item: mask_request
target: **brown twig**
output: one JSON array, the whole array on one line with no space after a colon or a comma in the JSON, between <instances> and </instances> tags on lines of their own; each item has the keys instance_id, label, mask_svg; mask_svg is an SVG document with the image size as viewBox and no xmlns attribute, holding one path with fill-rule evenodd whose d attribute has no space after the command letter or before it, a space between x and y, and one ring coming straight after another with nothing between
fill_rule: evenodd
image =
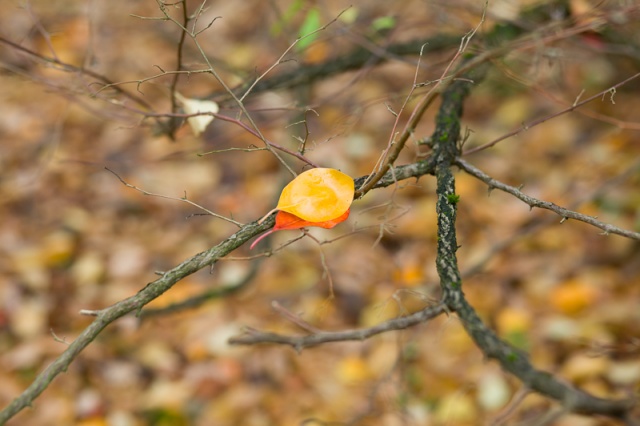
<instances>
[{"instance_id":1,"label":"brown twig","mask_svg":"<svg viewBox=\"0 0 640 426\"><path fill-rule=\"evenodd\" d=\"M395 141L396 133L396 128L401 114L412 95L414 90L418 87L417 78L420 62L417 65L412 88L395 120L390 136L388 145L383 156L384 160L382 166L370 178L363 186L356 191L355 198L360 198L373 188L379 179L381 179L394 164L409 138L424 114L439 94L439 90L443 90L452 81L456 78L462 75L462 71L458 70L448 77L449 72L458 59L467 48L470 41L484 21L485 16L483 12L480 23L471 31L461 39L460 46L453 58L450 61L435 85L424 95L419 103L413 110L400 136ZM488 5L485 1L485 10ZM420 58L422 55L422 50L421 48Z\"/></svg>"},{"instance_id":2,"label":"brown twig","mask_svg":"<svg viewBox=\"0 0 640 426\"><path fill-rule=\"evenodd\" d=\"M98 80L107 85L114 88L119 93L134 101L135 103L148 110L153 112L153 109L151 105L143 99L130 93L118 86L112 81L106 77L89 69L82 67L78 67L64 62L54 57L54 58L47 57L20 45L4 37L0 36L0 42L10 46L18 51L22 52L39 60L56 66L62 70L87 75Z\"/></svg>"},{"instance_id":3,"label":"brown twig","mask_svg":"<svg viewBox=\"0 0 640 426\"><path fill-rule=\"evenodd\" d=\"M538 84L532 81L527 80L524 76L517 75L502 64L495 63L495 66L501 70L505 76L515 81L524 86L529 87L548 99L563 106L574 106L584 93L584 88L581 92L574 100L573 102L569 102L552 92L542 87ZM580 114L615 126L621 129L630 130L640 130L640 123L622 120L591 110L581 108L573 110Z\"/></svg>"},{"instance_id":4,"label":"brown twig","mask_svg":"<svg viewBox=\"0 0 640 426\"><path fill-rule=\"evenodd\" d=\"M324 331L315 327L304 320L297 315L294 314L285 308L277 301L272 301L271 305L273 309L289 321L295 324L304 330L315 334L319 333L323 333Z\"/></svg>"},{"instance_id":5,"label":"brown twig","mask_svg":"<svg viewBox=\"0 0 640 426\"><path fill-rule=\"evenodd\" d=\"M299 152L294 151L284 147L262 136L256 131L240 120L234 118L219 114L215 114L211 113L215 118L225 121L233 123L241 127L257 138L261 140L268 146L290 155L309 165L313 167L318 167L318 166ZM205 153L199 155L205 155Z\"/></svg>"},{"instance_id":6,"label":"brown twig","mask_svg":"<svg viewBox=\"0 0 640 426\"><path fill-rule=\"evenodd\" d=\"M141 312L146 305L167 291L184 278L204 268L211 266L256 236L272 228L275 223L275 215L271 215L263 222L259 224L255 221L243 226L235 233L216 245L191 257L175 267L163 273L160 278L148 284L135 295L125 299L107 308L96 310L82 310L81 314L95 317L94 321L85 329L80 334L58 358L36 377L29 387L0 412L0 426L33 402L59 374L63 373L80 353L109 325L118 319L133 312ZM375 187L382 187L392 185L399 179L417 178L433 172L434 162L427 159L421 162L395 167L395 178L390 175L382 178ZM318 335L321 339L338 340L349 338L348 334L330 333L326 335ZM363 331L372 335L385 331L381 326ZM399 327L407 322L406 317L395 320L392 324ZM440 313L441 307L436 307L429 313L435 316ZM366 177L360 177L355 182L363 182ZM423 320L414 318L418 323ZM302 341L303 344L312 342ZM267 257L268 253L261 256Z\"/></svg>"},{"instance_id":7,"label":"brown twig","mask_svg":"<svg viewBox=\"0 0 640 426\"><path fill-rule=\"evenodd\" d=\"M172 200L184 202L197 208L203 211L208 215L224 220L233 224L241 228L243 224L232 219L218 214L213 212L198 204L186 198L186 193L185 196L180 198L168 196L160 194L153 193L142 189L127 182L115 172L109 168L105 167L105 171L106 170L114 175L121 183L127 187L135 190L143 194L143 195Z\"/></svg>"},{"instance_id":8,"label":"brown twig","mask_svg":"<svg viewBox=\"0 0 640 426\"><path fill-rule=\"evenodd\" d=\"M427 307L415 313L408 316L389 320L375 326L367 328L348 330L344 330L332 332L326 331L318 331L313 334L304 336L295 336L266 332L251 328L247 328L244 334L230 339L228 343L239 345L250 345L268 343L289 345L299 352L306 348L330 342L351 341L361 341L378 334L395 330L405 329L428 321L436 317L445 312L445 306L440 304L439 305Z\"/></svg>"},{"instance_id":9,"label":"brown twig","mask_svg":"<svg viewBox=\"0 0 640 426\"><path fill-rule=\"evenodd\" d=\"M462 280L456 253L458 249L456 226L458 197L455 192L455 179L452 169L459 153L459 132L463 101L469 94L469 82L455 82L446 89L436 122L436 129L432 138L438 141L434 148L434 155L437 159L436 171L437 193L436 211L437 215L437 247L436 266L443 296L443 301L450 310L458 315L467 333L486 357L498 361L503 369L517 377L524 385L532 390L562 403L563 410L587 414L601 414L616 418L626 418L635 403L632 399L607 399L599 398L566 383L549 373L536 369L529 360L527 354L502 340L486 325L466 298L462 290Z\"/></svg>"},{"instance_id":10,"label":"brown twig","mask_svg":"<svg viewBox=\"0 0 640 426\"><path fill-rule=\"evenodd\" d=\"M171 98L171 112L175 114L179 109L179 104L177 94L177 86L179 81L180 75L179 73L174 73L171 84L169 89ZM176 71L182 71L183 67L183 48L186 37L186 32L181 30L180 36L176 50ZM182 6L182 17L183 25L186 29L190 20L187 9L187 4L186 0L181 0ZM172 140L174 138L177 125L175 122L171 124L168 133Z\"/></svg>"},{"instance_id":11,"label":"brown twig","mask_svg":"<svg viewBox=\"0 0 640 426\"><path fill-rule=\"evenodd\" d=\"M612 99L616 90L640 76L640 72L639 72L616 84L584 100L574 102L574 104L562 110L542 117L522 125L516 129L492 141L465 151L464 150L463 155L469 155L489 148L504 140L509 138L540 124L557 117L573 111L582 106L594 100L610 94Z\"/></svg>"}]
</instances>

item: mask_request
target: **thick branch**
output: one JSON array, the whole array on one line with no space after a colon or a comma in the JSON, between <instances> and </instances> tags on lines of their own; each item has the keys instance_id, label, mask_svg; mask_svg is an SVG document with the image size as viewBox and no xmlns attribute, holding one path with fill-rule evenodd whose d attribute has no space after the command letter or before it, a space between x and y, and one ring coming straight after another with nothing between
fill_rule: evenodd
<instances>
[{"instance_id":1,"label":"thick branch","mask_svg":"<svg viewBox=\"0 0 640 426\"><path fill-rule=\"evenodd\" d=\"M455 193L455 179L450 166L455 162L459 151L459 121L462 114L463 101L469 92L470 83L459 81L450 86L442 95L443 101L437 119L436 130L432 138L434 142L434 154L436 158L438 243L436 266L440 279L444 302L450 310L458 314L466 331L485 355L498 361L504 369L519 378L528 388L561 402L567 410L588 414L601 414L619 418L626 418L633 404L633 400L608 400L595 397L559 380L550 374L536 369L530 363L526 354L504 342L491 330L486 326L465 298L456 257L457 246L455 226L456 216L456 208L459 198Z\"/></svg>"},{"instance_id":2,"label":"thick branch","mask_svg":"<svg viewBox=\"0 0 640 426\"><path fill-rule=\"evenodd\" d=\"M532 366L526 354L504 342L482 322L473 308L466 300L460 290L460 296L450 308L456 311L468 333L486 357L497 360L502 368L520 379L529 389L554 399L562 403L567 410L584 414L600 414L623 419L627 417L634 404L634 400L611 400L599 398L582 391L544 371L539 370Z\"/></svg>"},{"instance_id":3,"label":"thick branch","mask_svg":"<svg viewBox=\"0 0 640 426\"><path fill-rule=\"evenodd\" d=\"M381 53L376 53L365 47L359 47L340 56L319 64L307 65L302 65L295 69L260 81L251 89L254 94L271 90L286 89L310 85L316 81L325 78L341 73L362 68L366 64L378 64L386 61L391 58L409 55L418 55L423 47L423 54L444 50L458 45L462 35L437 35L430 38L410 41L405 43L395 44L380 48ZM210 94L205 98L214 98L221 103L231 100L228 93L224 91ZM253 83L249 81L247 84L237 88L233 92L239 97Z\"/></svg>"},{"instance_id":4,"label":"thick branch","mask_svg":"<svg viewBox=\"0 0 640 426\"><path fill-rule=\"evenodd\" d=\"M219 244L190 258L174 268L168 271L159 279L149 284L135 295L121 301L112 306L98 312L97 317L68 347L63 354L44 370L24 392L0 413L0 426L24 408L30 405L48 386L57 375L65 371L71 363L85 347L89 345L107 325L127 314L139 310L148 303L155 299L185 277L201 269L212 265L220 258L226 255L245 243L251 238L272 227L275 222L275 215L272 215L260 225L254 222L245 226L237 232Z\"/></svg>"}]
</instances>

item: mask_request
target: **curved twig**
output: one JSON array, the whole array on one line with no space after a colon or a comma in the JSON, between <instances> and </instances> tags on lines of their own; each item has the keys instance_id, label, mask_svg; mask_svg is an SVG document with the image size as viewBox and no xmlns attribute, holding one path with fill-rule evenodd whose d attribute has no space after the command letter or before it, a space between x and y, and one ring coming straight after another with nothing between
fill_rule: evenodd
<instances>
[{"instance_id":1,"label":"curved twig","mask_svg":"<svg viewBox=\"0 0 640 426\"><path fill-rule=\"evenodd\" d=\"M153 107L144 99L128 92L105 76L84 67L79 67L62 61L56 57L51 58L29 49L4 37L0 36L0 43L3 43L18 51L26 54L37 59L38 60L55 66L64 71L76 73L94 78L106 85L113 88L116 92L130 99L141 107L148 111L153 111Z\"/></svg>"},{"instance_id":2,"label":"curved twig","mask_svg":"<svg viewBox=\"0 0 640 426\"><path fill-rule=\"evenodd\" d=\"M440 34L433 37L385 46L380 52L372 52L372 49L365 47L358 47L338 57L331 58L325 62L317 64L303 64L299 68L261 80L255 84L253 80L232 90L238 96L242 96L251 85L251 92L255 94L271 90L288 89L311 84L319 80L345 72L358 69L374 60L374 64L385 62L394 56L417 55L423 47L423 53L444 51L458 45L463 35L446 35ZM214 99L221 103L227 102L233 98L225 91L207 94L204 99Z\"/></svg>"},{"instance_id":3,"label":"curved twig","mask_svg":"<svg viewBox=\"0 0 640 426\"><path fill-rule=\"evenodd\" d=\"M120 176L115 172L107 167L105 167L105 171L106 170L114 175L121 183L127 187L135 190L143 194L143 195L172 200L184 202L197 208L205 212L206 214L231 223L242 228L243 224L230 218L224 216L216 213L186 198L186 192L184 197L178 198L160 194L153 193L142 189L127 182Z\"/></svg>"}]
</instances>

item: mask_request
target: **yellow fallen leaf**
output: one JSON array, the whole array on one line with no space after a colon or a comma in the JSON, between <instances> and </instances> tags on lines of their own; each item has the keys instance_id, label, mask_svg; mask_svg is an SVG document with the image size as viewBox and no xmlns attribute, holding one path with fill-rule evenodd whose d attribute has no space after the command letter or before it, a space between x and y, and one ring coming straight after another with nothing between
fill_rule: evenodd
<instances>
[{"instance_id":1,"label":"yellow fallen leaf","mask_svg":"<svg viewBox=\"0 0 640 426\"><path fill-rule=\"evenodd\" d=\"M528 349L530 343L528 335L532 322L532 318L529 312L522 308L510 307L506 307L500 311L496 317L496 326L501 336L512 345L521 349L526 350Z\"/></svg>"},{"instance_id":2,"label":"yellow fallen leaf","mask_svg":"<svg viewBox=\"0 0 640 426\"><path fill-rule=\"evenodd\" d=\"M96 417L92 417L78 421L76 424L78 426L108 426L109 422L103 417L98 417L100 416Z\"/></svg>"}]
</instances>

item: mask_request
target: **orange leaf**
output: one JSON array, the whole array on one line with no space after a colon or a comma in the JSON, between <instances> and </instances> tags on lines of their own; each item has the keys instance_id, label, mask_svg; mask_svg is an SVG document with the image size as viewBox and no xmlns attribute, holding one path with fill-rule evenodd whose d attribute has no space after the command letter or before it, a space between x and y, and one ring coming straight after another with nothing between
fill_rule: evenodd
<instances>
[{"instance_id":1,"label":"orange leaf","mask_svg":"<svg viewBox=\"0 0 640 426\"><path fill-rule=\"evenodd\" d=\"M350 209L349 209L340 216L327 221L317 222L312 222L306 221L290 213L283 211L278 211L274 228L263 234L259 237L251 244L250 249L253 249L256 244L264 238L274 232L281 230L285 230L298 229L306 227L319 227L329 229L344 221L349 217Z\"/></svg>"},{"instance_id":2,"label":"orange leaf","mask_svg":"<svg viewBox=\"0 0 640 426\"><path fill-rule=\"evenodd\" d=\"M353 200L354 192L354 182L351 177L337 170L328 168L314 168L301 173L283 189L276 209L290 213L306 221L313 222L325 222L340 217L348 210Z\"/></svg>"},{"instance_id":3,"label":"orange leaf","mask_svg":"<svg viewBox=\"0 0 640 426\"><path fill-rule=\"evenodd\" d=\"M306 221L290 213L283 211L279 211L276 217L276 223L274 227L274 231L289 229L297 229L307 227L319 227L329 229L344 221L349 217L350 209L347 209L347 211L337 218L331 220L320 222L314 222Z\"/></svg>"}]
</instances>

